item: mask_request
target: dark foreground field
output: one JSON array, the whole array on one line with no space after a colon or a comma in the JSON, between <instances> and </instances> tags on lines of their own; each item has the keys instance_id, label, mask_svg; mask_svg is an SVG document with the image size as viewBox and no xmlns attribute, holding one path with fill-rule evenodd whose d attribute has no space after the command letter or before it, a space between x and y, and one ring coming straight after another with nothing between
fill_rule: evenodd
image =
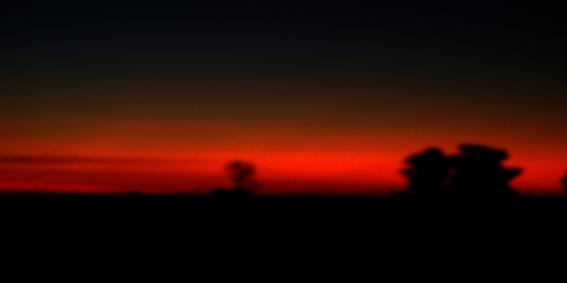
<instances>
[{"instance_id":1,"label":"dark foreground field","mask_svg":"<svg viewBox=\"0 0 567 283\"><path fill-rule=\"evenodd\" d=\"M274 266L272 260L285 261L284 267L299 261L309 266L316 262L363 262L379 269L377 261L400 267L410 264L418 266L439 264L439 260L463 267L462 261L480 257L483 263L491 262L495 264L512 259L531 264L542 259L541 252L558 252L565 241L567 221L567 199L548 197L516 197L503 199L437 198L420 198L403 195L387 197L330 197L316 196L254 197L173 195L169 196L121 195L4 194L0 196L1 237L9 237L8 243L15 249L50 250L46 255L58 254L63 246L79 259L95 254L107 261L128 262L134 260L158 262L167 258L163 253L175 253L177 258L192 259L209 264L248 265L247 260ZM115 258L116 253L127 259Z\"/></svg>"},{"instance_id":2,"label":"dark foreground field","mask_svg":"<svg viewBox=\"0 0 567 283\"><path fill-rule=\"evenodd\" d=\"M121 219L125 220L164 221L172 220L185 222L214 221L229 221L274 223L274 221L299 222L315 221L314 223L333 222L337 224L364 221L370 225L379 221L405 221L482 220L524 221L526 223L537 220L541 222L547 219L563 219L567 217L567 198L557 197L524 197L516 196L504 198L431 197L423 198L401 194L387 197L369 196L310 196L302 195L280 196L238 196L225 195L221 196L193 195L163 195L119 194L113 195L91 194L0 194L0 213L5 219L14 218L40 219L47 218L54 220L93 219L113 222Z\"/></svg>"}]
</instances>

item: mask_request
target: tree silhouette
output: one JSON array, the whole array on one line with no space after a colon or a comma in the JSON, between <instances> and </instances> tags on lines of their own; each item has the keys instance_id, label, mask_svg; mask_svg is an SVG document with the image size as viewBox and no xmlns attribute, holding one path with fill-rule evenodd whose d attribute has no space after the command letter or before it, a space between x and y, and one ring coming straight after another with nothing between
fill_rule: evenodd
<instances>
[{"instance_id":1,"label":"tree silhouette","mask_svg":"<svg viewBox=\"0 0 567 283\"><path fill-rule=\"evenodd\" d=\"M505 168L502 163L508 158L508 154L505 150L496 149L480 145L462 145L460 148L460 154L449 159L450 165L453 171L450 178L449 183L450 188L456 192L463 193L469 195L500 195L513 194L514 192L510 187L509 183L523 172L520 168Z\"/></svg>"},{"instance_id":2,"label":"tree silhouette","mask_svg":"<svg viewBox=\"0 0 567 283\"><path fill-rule=\"evenodd\" d=\"M565 178L564 176L561 180L561 182L563 186L563 191L567 193L567 173L566 171Z\"/></svg>"},{"instance_id":3,"label":"tree silhouette","mask_svg":"<svg viewBox=\"0 0 567 283\"><path fill-rule=\"evenodd\" d=\"M408 179L408 190L413 193L420 195L437 195L446 191L446 182L449 175L449 166L447 158L442 151L436 148L430 148L421 153L410 156L405 162L409 165L409 168L403 170L402 172Z\"/></svg>"},{"instance_id":4,"label":"tree silhouette","mask_svg":"<svg viewBox=\"0 0 567 283\"><path fill-rule=\"evenodd\" d=\"M233 182L233 188L234 192L250 194L256 192L258 185L254 177L256 170L253 164L249 163L249 162L237 160L228 163L225 168Z\"/></svg>"},{"instance_id":5,"label":"tree silhouette","mask_svg":"<svg viewBox=\"0 0 567 283\"><path fill-rule=\"evenodd\" d=\"M440 196L450 194L473 196L498 196L513 195L514 191L510 187L509 183L523 172L520 168L505 168L503 162L508 158L508 154L505 150L496 149L481 145L461 145L459 155L447 156L440 150L433 147L422 152L411 156L404 162L410 166L401 172L408 178L408 190L412 193L422 196Z\"/></svg>"}]
</instances>

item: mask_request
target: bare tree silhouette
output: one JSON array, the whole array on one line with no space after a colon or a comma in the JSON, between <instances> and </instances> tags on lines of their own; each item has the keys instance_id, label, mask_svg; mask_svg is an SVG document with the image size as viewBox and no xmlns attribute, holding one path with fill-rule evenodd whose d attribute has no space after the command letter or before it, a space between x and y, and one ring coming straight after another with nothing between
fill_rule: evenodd
<instances>
[{"instance_id":1,"label":"bare tree silhouette","mask_svg":"<svg viewBox=\"0 0 567 283\"><path fill-rule=\"evenodd\" d=\"M449 175L449 164L447 158L442 151L436 148L430 148L421 153L410 156L405 162L410 166L403 170L402 174L408 178L408 190L413 193L420 195L437 195L446 192L446 182Z\"/></svg>"},{"instance_id":2,"label":"bare tree silhouette","mask_svg":"<svg viewBox=\"0 0 567 283\"><path fill-rule=\"evenodd\" d=\"M508 154L505 150L496 149L480 145L462 145L460 148L460 154L449 159L451 167L453 171L449 181L449 187L457 192L469 195L498 195L515 194L509 184L511 181L522 173L522 169L518 168L505 168L502 163L508 158Z\"/></svg>"}]
</instances>

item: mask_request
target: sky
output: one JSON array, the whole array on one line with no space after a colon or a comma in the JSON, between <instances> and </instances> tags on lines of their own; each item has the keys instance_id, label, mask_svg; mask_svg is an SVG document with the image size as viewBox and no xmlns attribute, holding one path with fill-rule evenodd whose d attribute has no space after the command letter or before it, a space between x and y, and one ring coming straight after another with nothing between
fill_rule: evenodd
<instances>
[{"instance_id":1,"label":"sky","mask_svg":"<svg viewBox=\"0 0 567 283\"><path fill-rule=\"evenodd\" d=\"M433 145L455 154L460 143L478 143L506 149L511 157L507 164L525 168L524 173L513 185L526 193L552 193L560 191L559 180L567 169L567 102L565 81L567 61L564 20L558 8L541 4L421 3L417 1L371 4L355 1L297 2L207 1L170 4L166 2L33 2L5 5L0 16L0 95L0 188L10 191L35 190L83 192L204 193L216 186L228 185L222 165L237 158L256 163L263 193L371 193L382 194L403 190L404 180L400 173L405 157Z\"/></svg>"}]
</instances>

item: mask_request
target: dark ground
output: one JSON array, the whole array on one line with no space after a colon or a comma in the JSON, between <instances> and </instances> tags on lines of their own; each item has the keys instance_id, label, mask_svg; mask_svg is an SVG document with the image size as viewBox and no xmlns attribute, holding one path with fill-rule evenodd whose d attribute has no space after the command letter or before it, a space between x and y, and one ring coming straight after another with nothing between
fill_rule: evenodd
<instances>
[{"instance_id":1,"label":"dark ground","mask_svg":"<svg viewBox=\"0 0 567 283\"><path fill-rule=\"evenodd\" d=\"M448 199L427 199L401 195L389 197L333 197L311 196L263 197L201 196L179 195L165 196L123 195L5 194L0 197L1 244L11 250L11 260L19 259L26 266L31 259L42 264L63 256L66 263L85 267L84 259L96 270L100 264L121 269L123 264L139 266L160 264L194 272L197 266L207 266L215 271L207 276L225 273L232 267L240 272L263 270L273 270L269 278L277 278L297 269L320 270L327 276L346 267L360 269L382 278L385 272L392 272L395 277L403 277L415 273L420 268L448 276L447 270L467 270L471 275L493 268L501 273L509 272L500 264L511 262L531 267L539 263L551 269L544 261L561 265L562 248L565 241L564 225L567 214L567 199L546 197L520 197L496 200ZM517 264L509 271L517 273ZM135 274L145 272L136 268Z\"/></svg>"},{"instance_id":2,"label":"dark ground","mask_svg":"<svg viewBox=\"0 0 567 283\"><path fill-rule=\"evenodd\" d=\"M152 195L130 194L119 195L83 194L1 194L0 199L0 215L7 219L75 221L78 217L82 221L93 220L111 223L120 221L131 222L145 222L150 225L153 221L162 223L175 220L179 226L192 222L221 223L225 222L258 223L269 225L276 223L300 224L305 223L342 225L347 224L356 225L364 222L368 227L380 222L411 223L426 221L434 221L438 222L451 221L483 220L491 222L498 220L508 223L520 223L529 224L561 219L567 216L567 198L557 197L538 197L476 198L454 197L437 198L417 197L403 194L386 197L360 196L304 196L300 195L284 196L238 196L224 195L220 196L190 195Z\"/></svg>"}]
</instances>

